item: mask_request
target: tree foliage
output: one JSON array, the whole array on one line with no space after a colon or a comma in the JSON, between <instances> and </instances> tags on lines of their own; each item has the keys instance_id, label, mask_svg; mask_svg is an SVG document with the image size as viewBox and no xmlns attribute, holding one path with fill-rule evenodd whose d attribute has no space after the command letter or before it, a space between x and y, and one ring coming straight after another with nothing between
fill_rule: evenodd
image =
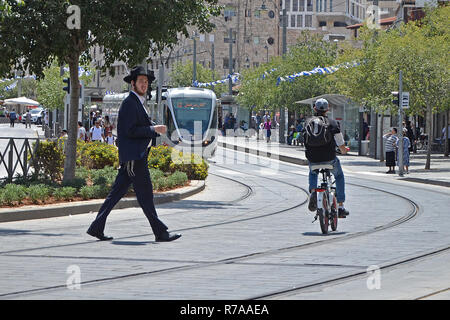
<instances>
[{"instance_id":1,"label":"tree foliage","mask_svg":"<svg viewBox=\"0 0 450 320\"><path fill-rule=\"evenodd\" d=\"M310 108L294 103L297 101L313 97L322 94L328 93L330 85L328 77L319 74L308 76L299 77L294 82L282 82L277 86L277 78L281 76L286 76L296 72L309 71L319 66L323 67L332 65L335 61L337 50L336 46L330 42L324 41L318 36L304 32L297 40L297 44L291 47L284 59L280 57L273 58L269 63L242 72L242 82L238 99L239 103L248 108L255 107L256 110L267 109L274 110L284 106L290 110L302 110ZM265 72L276 68L276 70L263 79L262 76Z\"/></svg>"},{"instance_id":2,"label":"tree foliage","mask_svg":"<svg viewBox=\"0 0 450 320\"><path fill-rule=\"evenodd\" d=\"M184 64L178 62L174 67L172 71L169 75L170 79L170 85L173 87L188 87L192 86L193 74L193 62L188 62ZM196 78L198 82L204 83L208 83L214 81L213 76L212 70L205 68L201 64L197 64L196 74ZM206 88L214 91L219 98L222 92L226 92L227 88L227 84L221 84L213 87L215 88L209 87Z\"/></svg>"},{"instance_id":3,"label":"tree foliage","mask_svg":"<svg viewBox=\"0 0 450 320\"><path fill-rule=\"evenodd\" d=\"M109 0L104 1L86 0L74 0L70 3L65 0L48 0L44 1L26 0L1 0L0 5L0 51L2 55L0 62L0 76L10 75L14 70L26 70L39 78L44 77L44 70L57 59L62 65L69 64L72 90L69 116L70 120L68 127L69 136L66 148L66 157L64 173L64 181L73 179L75 172L77 121L79 90L78 67L80 63L86 64L92 59L90 48L97 46L103 47L105 64L99 67L104 71L117 60L124 61L130 66L139 64L148 57L150 52L160 52L167 46L173 46L177 41L179 33L188 36L187 25L195 25L202 34L213 28L209 17L220 14L217 0L194 1L186 0L129 0L125 1ZM80 10L71 11L69 6L75 6Z\"/></svg>"}]
</instances>

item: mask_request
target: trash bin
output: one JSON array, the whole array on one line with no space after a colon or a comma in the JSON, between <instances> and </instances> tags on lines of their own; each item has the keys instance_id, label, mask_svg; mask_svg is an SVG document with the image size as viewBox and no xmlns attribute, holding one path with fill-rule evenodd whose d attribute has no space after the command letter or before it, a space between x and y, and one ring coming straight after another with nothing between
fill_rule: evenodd
<instances>
[{"instance_id":1,"label":"trash bin","mask_svg":"<svg viewBox=\"0 0 450 320\"><path fill-rule=\"evenodd\" d=\"M361 143L361 155L365 156L368 155L369 147L369 140L362 140Z\"/></svg>"}]
</instances>

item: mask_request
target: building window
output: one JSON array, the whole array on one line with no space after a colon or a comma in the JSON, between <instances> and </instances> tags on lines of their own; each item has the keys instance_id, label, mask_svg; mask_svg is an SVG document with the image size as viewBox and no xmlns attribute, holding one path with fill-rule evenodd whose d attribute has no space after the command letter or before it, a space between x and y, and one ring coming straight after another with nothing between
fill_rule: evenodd
<instances>
[{"instance_id":1,"label":"building window","mask_svg":"<svg viewBox=\"0 0 450 320\"><path fill-rule=\"evenodd\" d=\"M333 24L334 27L345 27L348 25L344 22L338 21L335 21Z\"/></svg>"},{"instance_id":2,"label":"building window","mask_svg":"<svg viewBox=\"0 0 450 320\"><path fill-rule=\"evenodd\" d=\"M261 42L260 41L259 37L254 37L253 39L253 43L256 45L257 45Z\"/></svg>"},{"instance_id":3,"label":"building window","mask_svg":"<svg viewBox=\"0 0 450 320\"><path fill-rule=\"evenodd\" d=\"M304 12L305 10L305 0L299 0L299 10L300 12Z\"/></svg>"},{"instance_id":4,"label":"building window","mask_svg":"<svg viewBox=\"0 0 450 320\"><path fill-rule=\"evenodd\" d=\"M355 16L355 5L356 4L352 3L351 10L351 15L354 16Z\"/></svg>"},{"instance_id":5,"label":"building window","mask_svg":"<svg viewBox=\"0 0 450 320\"><path fill-rule=\"evenodd\" d=\"M326 27L326 21L319 21L319 27Z\"/></svg>"},{"instance_id":6,"label":"building window","mask_svg":"<svg viewBox=\"0 0 450 320\"><path fill-rule=\"evenodd\" d=\"M319 4L319 0L316 0L316 12L320 12Z\"/></svg>"},{"instance_id":7,"label":"building window","mask_svg":"<svg viewBox=\"0 0 450 320\"><path fill-rule=\"evenodd\" d=\"M254 16L257 18L260 18L261 16L261 11L259 10L255 10Z\"/></svg>"},{"instance_id":8,"label":"building window","mask_svg":"<svg viewBox=\"0 0 450 320\"><path fill-rule=\"evenodd\" d=\"M223 69L229 69L229 58L223 58ZM233 58L233 69L235 68L236 60L237 59Z\"/></svg>"},{"instance_id":9,"label":"building window","mask_svg":"<svg viewBox=\"0 0 450 320\"><path fill-rule=\"evenodd\" d=\"M327 10L327 0L324 0L324 12L328 11Z\"/></svg>"},{"instance_id":10,"label":"building window","mask_svg":"<svg viewBox=\"0 0 450 320\"><path fill-rule=\"evenodd\" d=\"M285 0L285 5L286 11L290 11L290 6L291 8L290 1L291 0Z\"/></svg>"},{"instance_id":11,"label":"building window","mask_svg":"<svg viewBox=\"0 0 450 320\"><path fill-rule=\"evenodd\" d=\"M253 67L259 67L259 62L253 62Z\"/></svg>"},{"instance_id":12,"label":"building window","mask_svg":"<svg viewBox=\"0 0 450 320\"><path fill-rule=\"evenodd\" d=\"M317 11L322 12L322 3L323 5L322 1L324 0L319 0L319 10Z\"/></svg>"},{"instance_id":13,"label":"building window","mask_svg":"<svg viewBox=\"0 0 450 320\"><path fill-rule=\"evenodd\" d=\"M298 0L293 0L292 7L292 11L298 11Z\"/></svg>"},{"instance_id":14,"label":"building window","mask_svg":"<svg viewBox=\"0 0 450 320\"><path fill-rule=\"evenodd\" d=\"M297 26L298 28L302 28L303 26L303 15L297 15Z\"/></svg>"},{"instance_id":15,"label":"building window","mask_svg":"<svg viewBox=\"0 0 450 320\"><path fill-rule=\"evenodd\" d=\"M231 6L226 6L224 10L224 17L227 18L228 16L229 20L230 21L231 21L231 17L236 16L236 11L235 7Z\"/></svg>"},{"instance_id":16,"label":"building window","mask_svg":"<svg viewBox=\"0 0 450 320\"><path fill-rule=\"evenodd\" d=\"M246 9L245 12L245 17L251 17L251 9Z\"/></svg>"},{"instance_id":17,"label":"building window","mask_svg":"<svg viewBox=\"0 0 450 320\"><path fill-rule=\"evenodd\" d=\"M349 0L346 0L346 13L347 13L351 12L349 10L350 7L349 6Z\"/></svg>"},{"instance_id":18,"label":"building window","mask_svg":"<svg viewBox=\"0 0 450 320\"><path fill-rule=\"evenodd\" d=\"M295 24L296 20L295 22L296 18L295 20L296 16L294 15L292 15L290 16L291 20L291 27L294 28L295 28Z\"/></svg>"},{"instance_id":19,"label":"building window","mask_svg":"<svg viewBox=\"0 0 450 320\"><path fill-rule=\"evenodd\" d=\"M305 15L305 27L310 28L312 27L312 15Z\"/></svg>"},{"instance_id":20,"label":"building window","mask_svg":"<svg viewBox=\"0 0 450 320\"><path fill-rule=\"evenodd\" d=\"M332 0L330 0L330 4L329 9L330 12L333 12L332 4Z\"/></svg>"}]
</instances>

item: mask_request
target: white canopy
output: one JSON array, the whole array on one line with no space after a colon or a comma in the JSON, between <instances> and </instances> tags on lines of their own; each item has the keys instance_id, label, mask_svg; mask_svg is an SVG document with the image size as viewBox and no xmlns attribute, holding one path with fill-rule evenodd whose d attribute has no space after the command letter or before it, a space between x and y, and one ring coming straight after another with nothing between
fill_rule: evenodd
<instances>
[{"instance_id":1,"label":"white canopy","mask_svg":"<svg viewBox=\"0 0 450 320\"><path fill-rule=\"evenodd\" d=\"M28 105L39 106L40 104L39 102L29 99L25 97L21 97L17 98L5 99L4 102L5 105L18 105L16 104L23 105Z\"/></svg>"}]
</instances>

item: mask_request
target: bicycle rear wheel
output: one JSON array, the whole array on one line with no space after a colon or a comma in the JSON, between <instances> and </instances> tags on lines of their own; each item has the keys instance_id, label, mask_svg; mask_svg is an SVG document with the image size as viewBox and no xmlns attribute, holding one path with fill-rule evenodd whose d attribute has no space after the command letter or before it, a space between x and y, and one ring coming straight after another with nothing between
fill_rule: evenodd
<instances>
[{"instance_id":1,"label":"bicycle rear wheel","mask_svg":"<svg viewBox=\"0 0 450 320\"><path fill-rule=\"evenodd\" d=\"M336 231L337 230L338 220L338 214L336 198L333 194L333 202L331 205L331 218L330 216L331 224L331 229L332 231Z\"/></svg>"},{"instance_id":2,"label":"bicycle rear wheel","mask_svg":"<svg viewBox=\"0 0 450 320\"><path fill-rule=\"evenodd\" d=\"M329 222L328 217L324 210L323 209L319 209L317 210L319 217L320 225L322 233L324 234L328 234Z\"/></svg>"}]
</instances>

